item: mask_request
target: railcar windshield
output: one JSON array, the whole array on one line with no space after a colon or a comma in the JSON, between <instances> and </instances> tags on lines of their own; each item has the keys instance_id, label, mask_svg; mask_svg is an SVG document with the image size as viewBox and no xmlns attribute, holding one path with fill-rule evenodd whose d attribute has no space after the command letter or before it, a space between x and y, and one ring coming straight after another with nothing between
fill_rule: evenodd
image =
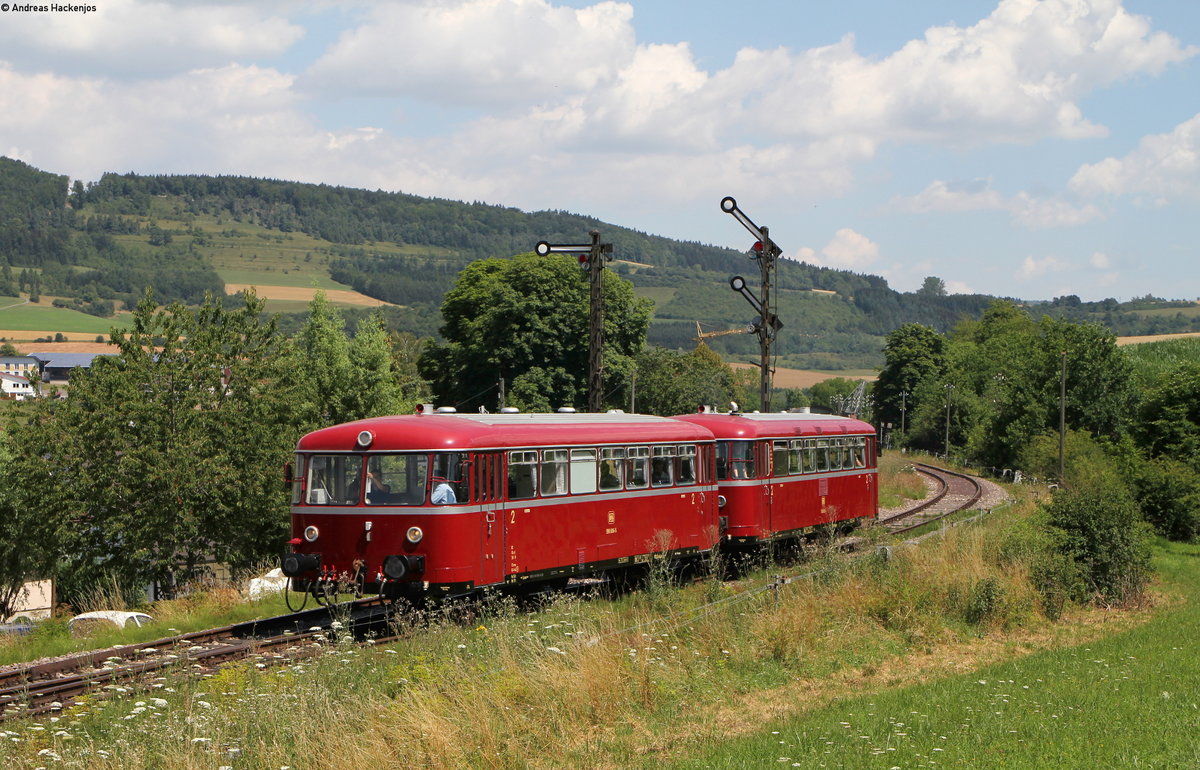
<instances>
[{"instance_id":1,"label":"railcar windshield","mask_svg":"<svg viewBox=\"0 0 1200 770\"><path fill-rule=\"evenodd\" d=\"M422 505L425 501L428 461L427 455L415 453L385 453L369 455L365 494L365 502L369 505Z\"/></svg>"},{"instance_id":2,"label":"railcar windshield","mask_svg":"<svg viewBox=\"0 0 1200 770\"><path fill-rule=\"evenodd\" d=\"M717 480L755 478L756 473L755 464L755 446L753 441L718 441L717 446Z\"/></svg>"},{"instance_id":3,"label":"railcar windshield","mask_svg":"<svg viewBox=\"0 0 1200 770\"><path fill-rule=\"evenodd\" d=\"M311 455L309 459L305 501L311 505L352 505L357 503L362 471L362 457L358 455Z\"/></svg>"}]
</instances>

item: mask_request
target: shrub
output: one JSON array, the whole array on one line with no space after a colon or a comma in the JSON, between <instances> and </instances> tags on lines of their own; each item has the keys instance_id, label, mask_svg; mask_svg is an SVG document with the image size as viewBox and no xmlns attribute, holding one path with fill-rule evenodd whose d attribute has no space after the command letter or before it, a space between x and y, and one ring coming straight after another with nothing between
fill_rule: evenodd
<instances>
[{"instance_id":1,"label":"shrub","mask_svg":"<svg viewBox=\"0 0 1200 770\"><path fill-rule=\"evenodd\" d=\"M1123 604L1139 601L1150 576L1150 527L1142 519L1136 503L1123 484L1101 483L1058 493L1044 511L1045 523L1051 538L1052 550L1048 560L1039 565L1035 572L1039 576L1043 592L1061 590L1070 598L1079 601L1096 601L1113 604ZM1065 557L1065 563L1055 559L1054 555Z\"/></svg>"},{"instance_id":2,"label":"shrub","mask_svg":"<svg viewBox=\"0 0 1200 770\"><path fill-rule=\"evenodd\" d=\"M1157 533L1176 541L1190 541L1195 539L1200 532L1200 475L1188 465L1177 460L1165 458L1144 461L1134 469L1132 476L1138 502L1143 516L1154 528Z\"/></svg>"}]
</instances>

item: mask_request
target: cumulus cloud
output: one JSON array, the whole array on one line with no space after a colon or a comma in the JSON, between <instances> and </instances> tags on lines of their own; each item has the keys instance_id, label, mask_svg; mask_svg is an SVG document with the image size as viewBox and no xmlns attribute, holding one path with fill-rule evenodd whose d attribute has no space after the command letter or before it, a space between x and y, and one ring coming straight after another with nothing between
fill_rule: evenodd
<instances>
[{"instance_id":1,"label":"cumulus cloud","mask_svg":"<svg viewBox=\"0 0 1200 770\"><path fill-rule=\"evenodd\" d=\"M554 6L545 0L455 0L435 3L381 3L371 7L363 24L345 33L307 72L309 87L347 92L416 96L435 103L496 105L516 102L521 104L568 97L615 81L622 66L633 58L636 48L631 6L610 1L579 9Z\"/></svg>"},{"instance_id":2,"label":"cumulus cloud","mask_svg":"<svg viewBox=\"0 0 1200 770\"><path fill-rule=\"evenodd\" d=\"M865 236L848 227L837 230L832 239L819 252L809 247L800 248L794 259L828 267L860 271L877 261L880 255L878 245Z\"/></svg>"},{"instance_id":3,"label":"cumulus cloud","mask_svg":"<svg viewBox=\"0 0 1200 770\"><path fill-rule=\"evenodd\" d=\"M974 180L950 182L937 179L915 196L895 198L890 204L891 209L906 213L960 212L1003 209L1007 206L1003 196L991 188L989 179L975 179Z\"/></svg>"},{"instance_id":4,"label":"cumulus cloud","mask_svg":"<svg viewBox=\"0 0 1200 770\"><path fill-rule=\"evenodd\" d=\"M260 6L217 3L182 4L141 0L103 0L92 13L6 13L0 28L0 48L8 62L19 62L23 71L144 78L173 74L193 68L223 66L240 59L280 55L303 36L303 28Z\"/></svg>"},{"instance_id":5,"label":"cumulus cloud","mask_svg":"<svg viewBox=\"0 0 1200 770\"><path fill-rule=\"evenodd\" d=\"M1040 260L1028 255L1023 261L1021 267L1018 272L1018 276L1023 279L1039 278L1051 273L1057 273L1073 269L1074 265L1052 256L1046 256Z\"/></svg>"},{"instance_id":6,"label":"cumulus cloud","mask_svg":"<svg viewBox=\"0 0 1200 770\"><path fill-rule=\"evenodd\" d=\"M948 294L977 294L978 292L965 282L957 280L945 280L945 288Z\"/></svg>"},{"instance_id":7,"label":"cumulus cloud","mask_svg":"<svg viewBox=\"0 0 1200 770\"><path fill-rule=\"evenodd\" d=\"M1019 193L1009 202L1007 207L1015 221L1026 227L1036 229L1077 226L1096 220L1102 216L1100 210L1092 205L1076 206L1066 201L1055 198L1039 198L1026 193Z\"/></svg>"},{"instance_id":8,"label":"cumulus cloud","mask_svg":"<svg viewBox=\"0 0 1200 770\"><path fill-rule=\"evenodd\" d=\"M1103 215L1096 206L1088 204L1080 206L1056 197L1038 197L1023 192L1007 198L991 188L989 180L978 179L964 182L947 182L937 179L915 196L894 198L889 204L890 209L907 213L959 213L972 211L993 210L1007 211L1014 222L1030 229L1077 226L1099 219Z\"/></svg>"},{"instance_id":9,"label":"cumulus cloud","mask_svg":"<svg viewBox=\"0 0 1200 770\"><path fill-rule=\"evenodd\" d=\"M1200 194L1200 113L1177 126L1170 133L1145 136L1136 149L1122 158L1107 158L1097 163L1082 166L1069 181L1070 188L1081 195L1098 196L1146 195L1154 202L1161 203L1180 197L1195 197Z\"/></svg>"},{"instance_id":10,"label":"cumulus cloud","mask_svg":"<svg viewBox=\"0 0 1200 770\"><path fill-rule=\"evenodd\" d=\"M933 140L967 145L997 141L1030 141L1047 136L1075 138L1103 135L1104 129L1085 120L1076 102L1094 89L1138 73L1155 73L1196 53L1164 33L1151 33L1147 19L1127 13L1118 0L1042 0L1003 0L990 16L972 27L943 26L928 29L923 39L911 41L895 53L877 62L856 54L851 36L834 45L798 53L743 51L732 69L740 80L762 87L762 102L780 118L779 126L799 134L820 135L847 132L897 140Z\"/></svg>"}]
</instances>

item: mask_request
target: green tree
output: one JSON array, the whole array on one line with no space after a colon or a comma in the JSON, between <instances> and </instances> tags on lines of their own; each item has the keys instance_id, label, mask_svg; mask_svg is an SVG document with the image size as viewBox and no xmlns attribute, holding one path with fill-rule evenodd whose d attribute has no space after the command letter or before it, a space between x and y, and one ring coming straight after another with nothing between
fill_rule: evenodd
<instances>
[{"instance_id":1,"label":"green tree","mask_svg":"<svg viewBox=\"0 0 1200 770\"><path fill-rule=\"evenodd\" d=\"M14 605L20 597L25 582L50 576L54 561L54 553L43 513L38 507L29 505L21 500L19 479L14 471L16 458L8 433L0 430L0 617L8 617L14 610Z\"/></svg>"},{"instance_id":2,"label":"green tree","mask_svg":"<svg viewBox=\"0 0 1200 770\"><path fill-rule=\"evenodd\" d=\"M495 392L503 376L515 397L527 406L583 406L587 387L589 287L575 260L561 255L541 257L526 253L510 259L485 259L470 264L461 272L454 287L445 296L442 306L444 344L430 343L418 362L419 371L430 383L441 403L467 409L496 404ZM627 400L627 385L634 355L641 349L649 322L651 302L634 297L632 285L606 269L602 275L602 291L605 308L604 329L605 404L619 406Z\"/></svg>"},{"instance_id":3,"label":"green tree","mask_svg":"<svg viewBox=\"0 0 1200 770\"><path fill-rule=\"evenodd\" d=\"M947 293L944 281L937 277L933 276L929 276L924 279L922 286L917 290L916 295L924 297L944 297Z\"/></svg>"},{"instance_id":4,"label":"green tree","mask_svg":"<svg viewBox=\"0 0 1200 770\"><path fill-rule=\"evenodd\" d=\"M646 348L637 357L636 410L642 413L668 416L695 412L702 404L724 409L730 400L736 400L734 371L721 358L706 345L701 344L688 353L657 347Z\"/></svg>"},{"instance_id":5,"label":"green tree","mask_svg":"<svg viewBox=\"0 0 1200 770\"><path fill-rule=\"evenodd\" d=\"M159 311L148 292L135 313L131 329L112 332L118 355L98 358L89 371L74 378L66 398L39 400L29 424L12 430L16 453L11 473L19 491L17 507L37 511L58 556L59 591L68 601L107 575L132 590L153 582L169 590L202 572L208 558L237 567L249 566L275 553L286 534L287 502L279 472L299 436L293 419L298 395L283 367L282 342L271 323L260 320L264 303L248 292L241 308L228 311L210 297L196 310L176 304Z\"/></svg>"},{"instance_id":6,"label":"green tree","mask_svg":"<svg viewBox=\"0 0 1200 770\"><path fill-rule=\"evenodd\" d=\"M310 427L326 426L357 419L358 413L354 389L357 378L351 362L350 347L345 331L345 321L323 291L317 291L309 306L309 317L296 339L297 368L301 373L306 393L305 402L309 409L303 422Z\"/></svg>"},{"instance_id":7,"label":"green tree","mask_svg":"<svg viewBox=\"0 0 1200 770\"><path fill-rule=\"evenodd\" d=\"M891 422L898 430L903 417L907 428L914 410L920 402L917 396L918 385L927 380L933 384L944 375L947 365L946 355L947 343L945 338L929 327L909 322L887 335L884 348L885 364L877 379L874 389L877 419L884 422Z\"/></svg>"},{"instance_id":8,"label":"green tree","mask_svg":"<svg viewBox=\"0 0 1200 770\"><path fill-rule=\"evenodd\" d=\"M1200 470L1200 363L1185 362L1178 366L1149 390L1138 409L1138 420L1133 432L1138 444L1152 456L1171 456L1189 463L1195 470Z\"/></svg>"}]
</instances>

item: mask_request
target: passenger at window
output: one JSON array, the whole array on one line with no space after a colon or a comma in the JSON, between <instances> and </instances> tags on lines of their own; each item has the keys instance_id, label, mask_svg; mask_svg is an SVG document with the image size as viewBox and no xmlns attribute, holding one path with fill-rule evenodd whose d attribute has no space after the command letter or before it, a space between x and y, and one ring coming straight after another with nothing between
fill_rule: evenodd
<instances>
[{"instance_id":1,"label":"passenger at window","mask_svg":"<svg viewBox=\"0 0 1200 770\"><path fill-rule=\"evenodd\" d=\"M433 481L435 485L434 489L431 495L431 503L435 505L448 505L457 503L456 493L452 484L448 479L434 477Z\"/></svg>"}]
</instances>

